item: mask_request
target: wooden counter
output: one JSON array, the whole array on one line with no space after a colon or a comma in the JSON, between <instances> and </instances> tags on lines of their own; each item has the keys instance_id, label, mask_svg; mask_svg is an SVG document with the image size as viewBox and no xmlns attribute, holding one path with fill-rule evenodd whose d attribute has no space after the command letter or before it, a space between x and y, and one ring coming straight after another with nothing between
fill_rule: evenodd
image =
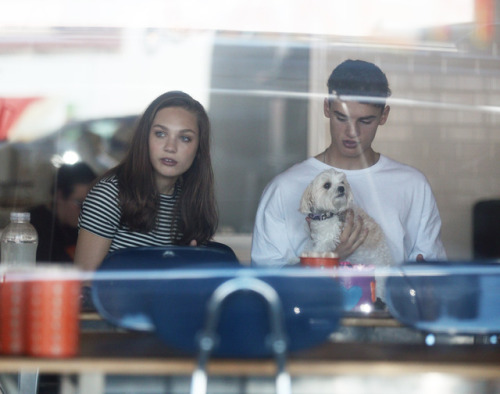
<instances>
[{"instance_id":1,"label":"wooden counter","mask_svg":"<svg viewBox=\"0 0 500 394\"><path fill-rule=\"evenodd\" d=\"M288 370L293 375L331 375L348 373L365 374L400 374L430 372L439 372L456 374L476 379L500 379L500 347L492 345L474 345L434 346L368 343L336 343L328 342L316 348L291 354L288 359ZM154 334L144 333L81 333L80 355L70 359L39 359L35 358L0 356L0 372L16 372L22 370L37 370L42 373L78 374L88 372L96 372L106 374L169 375L191 375L195 365L195 357L183 354L164 345ZM266 376L274 374L275 368L273 359L212 359L209 364L209 374L232 376Z\"/></svg>"},{"instance_id":2,"label":"wooden counter","mask_svg":"<svg viewBox=\"0 0 500 394\"><path fill-rule=\"evenodd\" d=\"M346 313L344 317L341 319L340 326L363 327L403 327L403 325L398 321L385 312L381 312L379 313L372 313L369 315L362 315L358 313ZM101 316L95 312L85 312L80 315L80 319L82 323L89 322L104 322Z\"/></svg>"}]
</instances>

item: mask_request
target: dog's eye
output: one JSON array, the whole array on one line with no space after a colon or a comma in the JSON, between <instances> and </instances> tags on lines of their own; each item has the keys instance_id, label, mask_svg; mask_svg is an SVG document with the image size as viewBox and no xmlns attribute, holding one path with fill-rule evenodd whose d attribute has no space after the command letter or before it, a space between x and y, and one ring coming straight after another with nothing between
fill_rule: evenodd
<instances>
[{"instance_id":1,"label":"dog's eye","mask_svg":"<svg viewBox=\"0 0 500 394\"><path fill-rule=\"evenodd\" d=\"M328 183L325 183L323 187L328 190L329 189L331 188L331 183L327 182Z\"/></svg>"}]
</instances>

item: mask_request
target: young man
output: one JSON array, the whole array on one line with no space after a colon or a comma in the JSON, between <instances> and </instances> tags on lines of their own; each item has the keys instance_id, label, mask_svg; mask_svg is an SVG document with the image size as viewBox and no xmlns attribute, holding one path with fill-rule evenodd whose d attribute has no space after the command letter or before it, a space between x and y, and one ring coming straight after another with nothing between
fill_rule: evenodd
<instances>
[{"instance_id":1,"label":"young man","mask_svg":"<svg viewBox=\"0 0 500 394\"><path fill-rule=\"evenodd\" d=\"M73 165L64 164L58 169L53 191L53 200L48 204L40 205L31 209L31 222L38 232L39 240L37 251L37 262L73 263L74 255L78 233L78 220L82 203L85 198L96 175L86 163L80 162Z\"/></svg>"},{"instance_id":2,"label":"young man","mask_svg":"<svg viewBox=\"0 0 500 394\"><path fill-rule=\"evenodd\" d=\"M384 73L374 64L358 60L347 60L334 69L328 81L329 97L324 100L324 114L329 120L331 144L324 152L295 165L273 179L263 192L258 208L253 235L251 256L253 265L279 266L298 263L301 252L309 238L309 233L305 215L299 212L300 199L307 185L321 172L332 167L345 173L355 196L355 202L377 221L385 233L394 261L445 259L446 254L440 239L441 220L430 185L422 173L411 167L397 162L373 150L372 145L378 126L386 124L391 109L385 102L391 93ZM347 217L337 251L341 260L348 260L349 256L364 240L367 234L361 219L353 217L351 212Z\"/></svg>"}]
</instances>

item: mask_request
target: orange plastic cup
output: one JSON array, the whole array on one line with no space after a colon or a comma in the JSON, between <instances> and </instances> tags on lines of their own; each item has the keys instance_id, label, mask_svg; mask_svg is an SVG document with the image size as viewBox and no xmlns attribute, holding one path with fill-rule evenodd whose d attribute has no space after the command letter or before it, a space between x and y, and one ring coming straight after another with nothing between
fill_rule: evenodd
<instances>
[{"instance_id":1,"label":"orange plastic cup","mask_svg":"<svg viewBox=\"0 0 500 394\"><path fill-rule=\"evenodd\" d=\"M27 294L26 341L26 350L28 355L40 357L70 357L76 355L79 349L79 323L80 301L80 281L73 272L69 270L53 268L46 268L38 271L33 280L27 283Z\"/></svg>"},{"instance_id":2,"label":"orange plastic cup","mask_svg":"<svg viewBox=\"0 0 500 394\"><path fill-rule=\"evenodd\" d=\"M22 276L14 272L12 273L8 272L4 274L0 283L0 353L14 355L19 355L25 353L26 344L24 335L25 323L26 285Z\"/></svg>"},{"instance_id":3,"label":"orange plastic cup","mask_svg":"<svg viewBox=\"0 0 500 394\"><path fill-rule=\"evenodd\" d=\"M332 252L328 253L311 253L313 252L304 254L300 257L300 261L301 265L318 268L333 268L339 266L339 259L337 254Z\"/></svg>"}]
</instances>

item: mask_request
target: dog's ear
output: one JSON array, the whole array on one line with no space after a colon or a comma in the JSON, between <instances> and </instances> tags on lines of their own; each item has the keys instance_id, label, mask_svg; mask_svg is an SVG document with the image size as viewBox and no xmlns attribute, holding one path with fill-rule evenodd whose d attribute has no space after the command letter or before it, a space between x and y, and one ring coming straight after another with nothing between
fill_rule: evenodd
<instances>
[{"instance_id":1,"label":"dog's ear","mask_svg":"<svg viewBox=\"0 0 500 394\"><path fill-rule=\"evenodd\" d=\"M352 207L354 204L354 200L352 191L350 185L347 181L345 181L346 195L346 199L347 205L348 207Z\"/></svg>"},{"instance_id":2,"label":"dog's ear","mask_svg":"<svg viewBox=\"0 0 500 394\"><path fill-rule=\"evenodd\" d=\"M352 207L354 203L354 201L353 196L351 192L349 192L347 196L347 203L348 207Z\"/></svg>"},{"instance_id":3,"label":"dog's ear","mask_svg":"<svg viewBox=\"0 0 500 394\"><path fill-rule=\"evenodd\" d=\"M300 212L304 214L312 213L312 209L314 205L313 195L312 190L312 184L310 184L305 190L302 197L300 205Z\"/></svg>"},{"instance_id":4,"label":"dog's ear","mask_svg":"<svg viewBox=\"0 0 500 394\"><path fill-rule=\"evenodd\" d=\"M340 172L340 176L339 180L343 185L345 189L346 201L347 208L352 207L354 203L354 200L352 190L350 185L345 174L346 173Z\"/></svg>"}]
</instances>

